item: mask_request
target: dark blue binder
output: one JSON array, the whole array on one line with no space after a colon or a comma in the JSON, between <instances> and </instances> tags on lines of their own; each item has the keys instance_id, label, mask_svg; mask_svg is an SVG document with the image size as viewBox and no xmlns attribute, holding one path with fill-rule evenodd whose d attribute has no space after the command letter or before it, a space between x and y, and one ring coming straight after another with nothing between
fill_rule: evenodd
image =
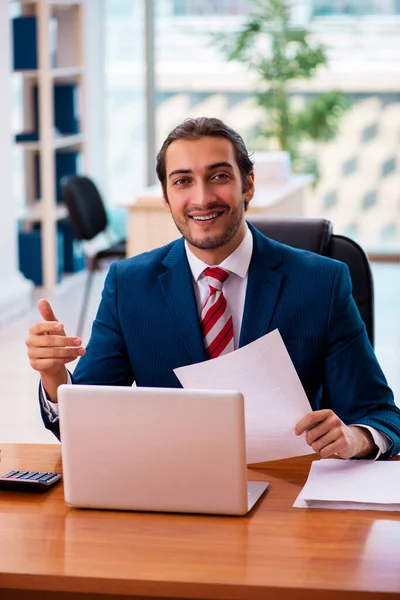
<instances>
[{"instance_id":1,"label":"dark blue binder","mask_svg":"<svg viewBox=\"0 0 400 600\"><path fill-rule=\"evenodd\" d=\"M40 226L39 226L28 232L20 231L18 238L19 260L19 269L27 279L32 280L35 285L39 286L43 285L42 257L41 236ZM61 281L64 265L63 235L61 231L57 231L57 282Z\"/></svg>"},{"instance_id":2,"label":"dark blue binder","mask_svg":"<svg viewBox=\"0 0 400 600\"><path fill-rule=\"evenodd\" d=\"M60 150L55 153L55 174L56 196L57 202L62 202L62 197L60 185L60 181L64 176L77 174L78 170L79 153L75 151ZM41 198L40 171L40 161L39 154L36 154L35 159L35 198L37 199Z\"/></svg>"},{"instance_id":3,"label":"dark blue binder","mask_svg":"<svg viewBox=\"0 0 400 600\"><path fill-rule=\"evenodd\" d=\"M77 93L78 95L78 87L76 83L62 83L54 85L53 91L54 113L54 127L61 135L73 135L79 133L78 108ZM32 91L34 130L39 131L38 88L36 84Z\"/></svg>"},{"instance_id":4,"label":"dark blue binder","mask_svg":"<svg viewBox=\"0 0 400 600\"><path fill-rule=\"evenodd\" d=\"M39 138L39 136L38 131L34 131L30 132L22 132L15 135L15 140L17 143L20 142L37 142Z\"/></svg>"},{"instance_id":5,"label":"dark blue binder","mask_svg":"<svg viewBox=\"0 0 400 600\"><path fill-rule=\"evenodd\" d=\"M37 53L37 36L36 17L32 16L21 16L12 19L13 33L13 66L14 70L35 70L38 68Z\"/></svg>"},{"instance_id":6,"label":"dark blue binder","mask_svg":"<svg viewBox=\"0 0 400 600\"><path fill-rule=\"evenodd\" d=\"M61 134L66 135L76 134L79 133L79 125L77 115L77 84L58 84L54 86L54 115L55 127Z\"/></svg>"}]
</instances>

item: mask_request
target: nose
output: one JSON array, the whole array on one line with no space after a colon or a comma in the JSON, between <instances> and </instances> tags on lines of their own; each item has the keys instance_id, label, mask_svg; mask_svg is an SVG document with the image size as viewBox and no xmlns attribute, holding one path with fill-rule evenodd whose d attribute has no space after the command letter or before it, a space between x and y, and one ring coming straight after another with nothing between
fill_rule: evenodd
<instances>
[{"instance_id":1,"label":"nose","mask_svg":"<svg viewBox=\"0 0 400 600\"><path fill-rule=\"evenodd\" d=\"M192 206L199 208L206 208L209 203L215 200L214 196L205 182L198 182L192 187L191 202Z\"/></svg>"}]
</instances>

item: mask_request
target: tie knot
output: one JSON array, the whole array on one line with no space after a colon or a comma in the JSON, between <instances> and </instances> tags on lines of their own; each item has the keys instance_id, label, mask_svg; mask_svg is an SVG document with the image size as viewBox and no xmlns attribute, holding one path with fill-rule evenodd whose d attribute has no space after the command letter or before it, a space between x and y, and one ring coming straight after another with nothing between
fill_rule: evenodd
<instances>
[{"instance_id":1,"label":"tie knot","mask_svg":"<svg viewBox=\"0 0 400 600\"><path fill-rule=\"evenodd\" d=\"M217 290L221 290L223 284L229 276L229 272L219 267L213 267L211 268L206 268L204 271L205 276L207 277L209 286L214 288Z\"/></svg>"}]
</instances>

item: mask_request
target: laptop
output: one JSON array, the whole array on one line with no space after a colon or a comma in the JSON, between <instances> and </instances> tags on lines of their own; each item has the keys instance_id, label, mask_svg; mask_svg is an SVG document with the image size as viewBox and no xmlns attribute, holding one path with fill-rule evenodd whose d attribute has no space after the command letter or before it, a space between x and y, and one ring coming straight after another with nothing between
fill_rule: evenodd
<instances>
[{"instance_id":1,"label":"laptop","mask_svg":"<svg viewBox=\"0 0 400 600\"><path fill-rule=\"evenodd\" d=\"M80 385L61 385L58 391L65 502L70 506L84 508L236 515L247 514L269 485L265 482L247 482L244 406L243 394L233 391L197 390L184 389Z\"/></svg>"}]
</instances>

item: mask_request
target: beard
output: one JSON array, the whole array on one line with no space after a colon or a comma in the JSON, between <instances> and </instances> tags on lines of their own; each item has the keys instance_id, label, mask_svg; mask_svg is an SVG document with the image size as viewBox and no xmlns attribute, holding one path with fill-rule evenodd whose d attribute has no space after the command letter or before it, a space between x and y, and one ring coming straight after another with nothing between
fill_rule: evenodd
<instances>
[{"instance_id":1,"label":"beard","mask_svg":"<svg viewBox=\"0 0 400 600\"><path fill-rule=\"evenodd\" d=\"M242 223L245 210L243 202L242 204L232 210L229 214L229 222L227 228L220 234L206 236L204 235L198 239L191 234L189 225L188 224L190 218L190 211L184 214L184 218L180 221L177 220L172 212L171 213L172 217L177 228L181 234L186 240L192 246L202 250L212 250L217 249L226 245L235 237L239 230ZM226 210L227 206L219 204L207 206L208 211L209 210L215 209L216 211L222 209Z\"/></svg>"}]
</instances>

